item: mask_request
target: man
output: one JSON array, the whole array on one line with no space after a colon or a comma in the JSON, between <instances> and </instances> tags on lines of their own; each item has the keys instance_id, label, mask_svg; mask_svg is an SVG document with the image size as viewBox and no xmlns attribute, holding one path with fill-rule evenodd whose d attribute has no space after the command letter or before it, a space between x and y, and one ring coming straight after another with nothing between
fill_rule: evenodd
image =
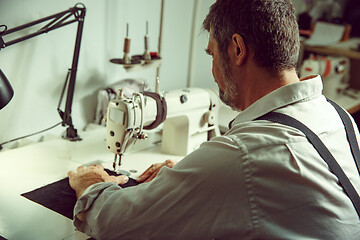
<instances>
[{"instance_id":1,"label":"man","mask_svg":"<svg viewBox=\"0 0 360 240\"><path fill-rule=\"evenodd\" d=\"M121 183L128 180L123 178L110 179L100 166L69 172L70 184L76 191L79 198L75 207L75 225L81 230L98 239L287 239L360 239L360 220L350 200L327 165L300 131L286 126L257 118L271 111L287 114L301 121L318 135L333 154L357 190L360 191L360 178L350 151L342 123L337 113L321 93L323 83L318 75L299 80L295 70L299 49L298 29L293 7L290 0L218 0L211 7L203 25L210 34L207 51L213 58L213 75L219 87L221 99L233 108L243 110L231 124L230 130L223 136L214 138L186 157L172 168L164 167L152 181L130 188L123 189L113 182ZM141 177L141 181L151 174L150 170Z\"/></svg>"}]
</instances>

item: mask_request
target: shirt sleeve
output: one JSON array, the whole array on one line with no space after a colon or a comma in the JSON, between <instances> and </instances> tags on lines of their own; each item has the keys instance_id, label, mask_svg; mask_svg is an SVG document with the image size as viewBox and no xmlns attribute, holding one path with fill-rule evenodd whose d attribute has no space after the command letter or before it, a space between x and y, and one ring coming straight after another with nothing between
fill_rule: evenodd
<instances>
[{"instance_id":1,"label":"shirt sleeve","mask_svg":"<svg viewBox=\"0 0 360 240\"><path fill-rule=\"evenodd\" d=\"M237 181L237 184L243 184L241 177L240 162L229 165L232 159L238 157L239 151L231 151L232 146L214 143L206 144L186 157L171 169L166 167L162 168L158 175L153 181L128 188L122 188L113 183L98 183L87 188L76 204L74 210L74 215L84 211L86 220L82 222L76 218L74 224L81 231L97 239L210 239L226 235L233 229L237 229L237 237L241 229L245 234L250 227L244 215L248 214L247 208L248 204L240 185L236 193L228 194L233 185L233 181ZM225 169L229 167L239 167L240 174L227 174ZM244 218L243 222L238 219L241 214Z\"/></svg>"},{"instance_id":2,"label":"shirt sleeve","mask_svg":"<svg viewBox=\"0 0 360 240\"><path fill-rule=\"evenodd\" d=\"M76 228L83 232L88 233L88 235L91 235L91 230L88 225L84 222L81 221L75 216L80 213L88 211L92 206L94 202L101 193L106 189L108 189L108 191L112 191L121 189L122 188L118 185L114 183L108 182L103 182L95 184L94 184L88 187L77 201L74 208L74 224Z\"/></svg>"}]
</instances>

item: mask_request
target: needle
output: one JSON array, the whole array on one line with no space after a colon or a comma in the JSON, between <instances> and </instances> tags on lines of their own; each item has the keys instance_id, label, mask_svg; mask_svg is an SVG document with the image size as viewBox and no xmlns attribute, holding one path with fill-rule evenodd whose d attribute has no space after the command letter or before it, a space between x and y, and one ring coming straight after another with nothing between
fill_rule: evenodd
<instances>
[{"instance_id":1,"label":"needle","mask_svg":"<svg viewBox=\"0 0 360 240\"><path fill-rule=\"evenodd\" d=\"M113 163L113 167L115 173L116 171L116 166L117 154L115 154L114 162Z\"/></svg>"},{"instance_id":2,"label":"needle","mask_svg":"<svg viewBox=\"0 0 360 240\"><path fill-rule=\"evenodd\" d=\"M120 169L122 157L122 154L117 155L119 156L118 169Z\"/></svg>"}]
</instances>

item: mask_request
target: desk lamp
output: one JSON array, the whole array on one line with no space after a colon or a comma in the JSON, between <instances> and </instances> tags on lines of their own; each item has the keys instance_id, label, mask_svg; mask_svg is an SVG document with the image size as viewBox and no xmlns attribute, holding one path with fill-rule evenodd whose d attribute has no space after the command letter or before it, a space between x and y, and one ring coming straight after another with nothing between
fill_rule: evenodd
<instances>
[{"instance_id":1,"label":"desk lamp","mask_svg":"<svg viewBox=\"0 0 360 240\"><path fill-rule=\"evenodd\" d=\"M0 110L6 106L9 103L13 96L14 92L8 80L0 68Z\"/></svg>"},{"instance_id":2,"label":"desk lamp","mask_svg":"<svg viewBox=\"0 0 360 240\"><path fill-rule=\"evenodd\" d=\"M65 138L71 141L81 140L77 133L77 130L74 128L71 116L71 110L75 86L76 76L79 54L86 9L84 5L80 3L67 10L40 19L8 30L6 25L0 25L0 29L4 29L0 33L0 49L5 48L9 46L51 31L73 23L78 23L75 45L71 68L68 72L60 98L59 104L57 110L62 120L62 126L68 126ZM4 107L11 98L13 94L13 92L9 83L4 74L1 71L1 78L0 87L1 99L0 108ZM26 35L9 41L5 41L4 36L41 24L42 23L46 24L39 29ZM63 112L60 108L61 103L66 89L67 89L66 101L65 105L65 109ZM5 92L9 92L6 95Z\"/></svg>"}]
</instances>

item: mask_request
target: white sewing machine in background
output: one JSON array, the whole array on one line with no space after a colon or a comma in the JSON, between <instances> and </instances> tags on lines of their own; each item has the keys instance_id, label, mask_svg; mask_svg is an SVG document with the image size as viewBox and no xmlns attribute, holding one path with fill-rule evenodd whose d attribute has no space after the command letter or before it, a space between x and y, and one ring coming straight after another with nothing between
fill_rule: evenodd
<instances>
[{"instance_id":1,"label":"white sewing machine in background","mask_svg":"<svg viewBox=\"0 0 360 240\"><path fill-rule=\"evenodd\" d=\"M349 77L350 60L345 57L323 56L312 54L308 57L310 58L305 59L300 69L300 77L304 77L310 75L317 74L321 75L323 82L323 94L327 97L333 99L348 85Z\"/></svg>"},{"instance_id":2,"label":"white sewing machine in background","mask_svg":"<svg viewBox=\"0 0 360 240\"><path fill-rule=\"evenodd\" d=\"M106 120L107 130L107 148L116 155L113 164L114 170L119 171L118 167L121 165L121 158L137 140L147 141L148 135L161 135L161 152L174 155L186 155L198 148L200 144L208 140L214 136L220 135L218 120L218 113L220 105L218 96L216 92L212 90L196 88L183 89L166 92L161 97L158 93L148 92L140 93L134 92L131 98L125 97L121 89L118 98L110 101L108 107ZM119 160L117 164L117 156L119 156Z\"/></svg>"}]
</instances>

